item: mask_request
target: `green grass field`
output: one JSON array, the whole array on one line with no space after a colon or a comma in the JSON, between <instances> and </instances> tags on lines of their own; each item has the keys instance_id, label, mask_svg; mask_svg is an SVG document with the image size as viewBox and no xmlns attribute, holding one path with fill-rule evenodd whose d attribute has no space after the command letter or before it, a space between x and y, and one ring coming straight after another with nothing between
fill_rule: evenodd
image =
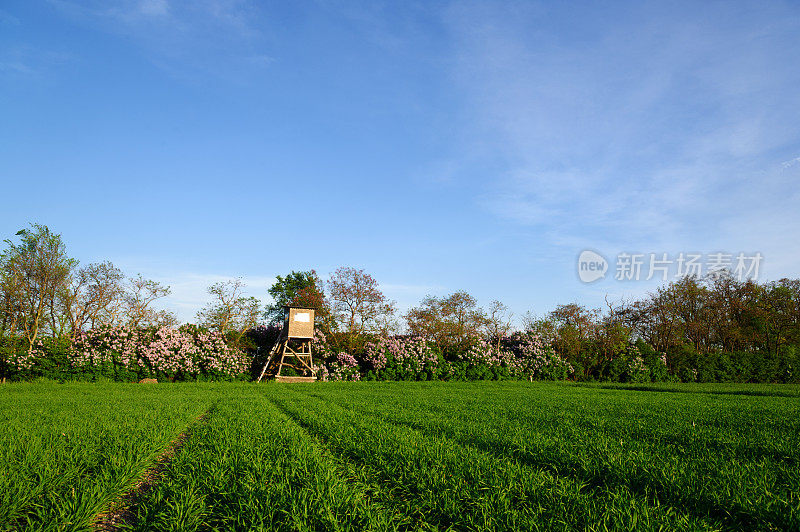
<instances>
[{"instance_id":1,"label":"green grass field","mask_svg":"<svg viewBox=\"0 0 800 532\"><path fill-rule=\"evenodd\" d=\"M0 530L92 530L98 515L117 507L164 450L182 433L190 434L146 489L136 493L125 526L137 530L354 530L705 529L800 530L800 386L742 385L583 386L554 383L447 383L183 384L8 384L0 386Z\"/></svg>"}]
</instances>

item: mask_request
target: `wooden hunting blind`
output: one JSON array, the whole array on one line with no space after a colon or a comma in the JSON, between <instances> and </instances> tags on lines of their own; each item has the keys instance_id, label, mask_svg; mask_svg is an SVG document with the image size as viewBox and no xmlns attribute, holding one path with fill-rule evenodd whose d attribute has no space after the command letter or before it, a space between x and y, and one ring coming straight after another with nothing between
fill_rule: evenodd
<instances>
[{"instance_id":1,"label":"wooden hunting blind","mask_svg":"<svg viewBox=\"0 0 800 532\"><path fill-rule=\"evenodd\" d=\"M302 339L312 339L314 335L314 309L295 307L284 307L285 314L284 321L284 329L287 330L289 338Z\"/></svg>"},{"instance_id":2,"label":"wooden hunting blind","mask_svg":"<svg viewBox=\"0 0 800 532\"><path fill-rule=\"evenodd\" d=\"M272 377L278 382L300 382L316 380L316 373L313 367L311 348L311 341L314 336L314 309L310 308L290 306L285 306L283 327L279 336L269 353L267 361L259 377L259 382L266 376ZM290 368L300 375L293 376L280 375L285 368Z\"/></svg>"}]
</instances>

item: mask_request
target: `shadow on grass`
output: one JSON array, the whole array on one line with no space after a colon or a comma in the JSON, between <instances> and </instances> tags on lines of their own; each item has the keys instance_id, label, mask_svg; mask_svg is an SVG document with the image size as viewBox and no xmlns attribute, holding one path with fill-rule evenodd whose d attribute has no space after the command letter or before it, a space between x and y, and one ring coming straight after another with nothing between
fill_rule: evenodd
<instances>
[{"instance_id":1,"label":"shadow on grass","mask_svg":"<svg viewBox=\"0 0 800 532\"><path fill-rule=\"evenodd\" d=\"M435 427L422 423L393 419L389 417L377 416L383 421L392 425L410 428L433 438L445 438L462 447L471 447L505 460L510 458L524 465L583 482L594 492L601 491L620 486L625 486L638 496L651 502L653 495L659 500L697 518L714 520L725 529L736 530L765 528L791 529L798 524L790 516L773 506L763 513L754 513L752 509L732 500L722 501L707 494L687 491L687 487L670 484L654 477L649 468L638 466L622 473L603 463L588 464L574 457L541 449L522 449L503 441L474 434L460 434L444 425ZM338 404L342 408L358 413L372 415L369 411L359 409L355 406ZM321 398L313 393L307 394Z\"/></svg>"},{"instance_id":2,"label":"shadow on grass","mask_svg":"<svg viewBox=\"0 0 800 532\"><path fill-rule=\"evenodd\" d=\"M629 391L664 392L669 393L692 394L733 395L775 397L800 398L800 385L793 390L781 391L783 390L760 390L756 389L752 390L736 389L729 390L708 388L686 388L670 386L650 385L633 385L613 383L587 383L577 382L572 386L594 389L603 389Z\"/></svg>"}]
</instances>

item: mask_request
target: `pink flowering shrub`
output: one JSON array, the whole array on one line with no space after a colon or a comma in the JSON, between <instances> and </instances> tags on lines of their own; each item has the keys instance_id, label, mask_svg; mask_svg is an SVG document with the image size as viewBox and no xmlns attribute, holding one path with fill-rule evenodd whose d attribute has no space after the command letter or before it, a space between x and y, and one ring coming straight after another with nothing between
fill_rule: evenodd
<instances>
[{"instance_id":1,"label":"pink flowering shrub","mask_svg":"<svg viewBox=\"0 0 800 532\"><path fill-rule=\"evenodd\" d=\"M324 363L319 364L313 364L312 366L316 375L317 379L321 381L325 381L329 380L329 373L327 367Z\"/></svg>"},{"instance_id":2,"label":"pink flowering shrub","mask_svg":"<svg viewBox=\"0 0 800 532\"><path fill-rule=\"evenodd\" d=\"M624 361L624 372L621 380L625 382L639 383L646 382L650 382L650 369L646 366L643 358L637 346L633 345L628 348ZM662 362L659 357L659 362Z\"/></svg>"},{"instance_id":3,"label":"pink flowering shrub","mask_svg":"<svg viewBox=\"0 0 800 532\"><path fill-rule=\"evenodd\" d=\"M23 373L28 372L32 369L37 362L42 360L47 356L48 350L43 345L42 341L38 341L31 350L20 349L11 353L6 362L11 368L17 372Z\"/></svg>"},{"instance_id":4,"label":"pink flowering shrub","mask_svg":"<svg viewBox=\"0 0 800 532\"><path fill-rule=\"evenodd\" d=\"M629 359L626 371L628 378L628 382L633 382L637 383L646 382L650 382L650 371L645 364L643 358L638 353Z\"/></svg>"},{"instance_id":5,"label":"pink flowering shrub","mask_svg":"<svg viewBox=\"0 0 800 532\"><path fill-rule=\"evenodd\" d=\"M395 336L391 337L381 336L365 345L364 354L364 361L374 377L383 380L430 380L436 378L439 374L441 358L438 351L434 349L423 338Z\"/></svg>"},{"instance_id":6,"label":"pink flowering shrub","mask_svg":"<svg viewBox=\"0 0 800 532\"><path fill-rule=\"evenodd\" d=\"M362 378L359 372L359 364L355 357L346 353L338 353L334 359L328 363L328 372L327 376L328 380L349 381L358 381Z\"/></svg>"},{"instance_id":7,"label":"pink flowering shrub","mask_svg":"<svg viewBox=\"0 0 800 532\"><path fill-rule=\"evenodd\" d=\"M154 377L165 380L227 379L240 378L247 373L250 366L250 356L240 349L231 347L220 333L215 332L189 325L176 329L166 327L142 329L123 327L102 328L80 333L72 343L69 355L70 365L74 372L88 376L101 375L118 380L134 380L145 377Z\"/></svg>"},{"instance_id":8,"label":"pink flowering shrub","mask_svg":"<svg viewBox=\"0 0 800 532\"><path fill-rule=\"evenodd\" d=\"M0 361L0 369L3 373L17 379L23 379L38 376L44 376L48 377L59 376L69 365L70 343L65 339L44 338L36 341L33 347L28 349L27 340L12 341L2 347L9 348Z\"/></svg>"},{"instance_id":9,"label":"pink flowering shrub","mask_svg":"<svg viewBox=\"0 0 800 532\"><path fill-rule=\"evenodd\" d=\"M315 328L314 336L311 342L311 348L315 358L328 359L336 356L336 352L329 344L325 335L319 328Z\"/></svg>"},{"instance_id":10,"label":"pink flowering shrub","mask_svg":"<svg viewBox=\"0 0 800 532\"><path fill-rule=\"evenodd\" d=\"M447 378L455 380L497 380L511 378L510 367L510 353L498 348L496 344L488 342L482 339L475 339L467 349L456 354L448 369Z\"/></svg>"},{"instance_id":11,"label":"pink flowering shrub","mask_svg":"<svg viewBox=\"0 0 800 532\"><path fill-rule=\"evenodd\" d=\"M459 358L471 366L484 366L488 368L495 368L505 366L510 367L513 355L509 352L498 348L495 344L491 344L485 340L479 339L466 351L460 354Z\"/></svg>"},{"instance_id":12,"label":"pink flowering shrub","mask_svg":"<svg viewBox=\"0 0 800 532\"><path fill-rule=\"evenodd\" d=\"M512 375L530 380L563 380L574 374L574 369L570 364L554 351L550 344L546 342L537 334L516 332L502 339L501 344L510 354L504 358L508 363Z\"/></svg>"},{"instance_id":13,"label":"pink flowering shrub","mask_svg":"<svg viewBox=\"0 0 800 532\"><path fill-rule=\"evenodd\" d=\"M450 378L474 380L483 379L499 380L505 379L548 380L562 380L574 373L574 369L537 335L530 333L521 333L517 332L491 343L481 339L475 340L468 349L458 354L457 359L452 363L448 374Z\"/></svg>"}]
</instances>

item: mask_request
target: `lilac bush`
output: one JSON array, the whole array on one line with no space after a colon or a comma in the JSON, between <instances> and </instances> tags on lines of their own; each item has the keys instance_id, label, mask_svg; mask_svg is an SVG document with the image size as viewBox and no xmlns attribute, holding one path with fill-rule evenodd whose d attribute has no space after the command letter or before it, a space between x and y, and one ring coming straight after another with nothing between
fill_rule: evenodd
<instances>
[{"instance_id":1,"label":"lilac bush","mask_svg":"<svg viewBox=\"0 0 800 532\"><path fill-rule=\"evenodd\" d=\"M509 352L499 348L496 344L488 342L480 338L466 351L459 355L459 359L471 366L477 367L484 366L489 368L510 367L512 363L513 355Z\"/></svg>"},{"instance_id":2,"label":"lilac bush","mask_svg":"<svg viewBox=\"0 0 800 532\"><path fill-rule=\"evenodd\" d=\"M326 336L320 329L315 327L314 336L311 342L311 348L316 358L327 359L336 355L335 351L329 344Z\"/></svg>"},{"instance_id":3,"label":"lilac bush","mask_svg":"<svg viewBox=\"0 0 800 532\"><path fill-rule=\"evenodd\" d=\"M518 332L492 343L482 340L475 341L469 349L459 355L455 370L461 369L461 377L471 379L516 379L539 380L563 380L574 372L572 366L565 361L537 335L530 333L522 333Z\"/></svg>"},{"instance_id":4,"label":"lilac bush","mask_svg":"<svg viewBox=\"0 0 800 532\"><path fill-rule=\"evenodd\" d=\"M325 363L318 364L313 364L312 367L316 376L319 381L325 381L329 380L329 374L328 369Z\"/></svg>"},{"instance_id":5,"label":"lilac bush","mask_svg":"<svg viewBox=\"0 0 800 532\"><path fill-rule=\"evenodd\" d=\"M638 348L634 345L628 350L627 365L626 363L625 373L627 377L627 381L637 383L646 382L650 382L650 369L646 366L643 358Z\"/></svg>"},{"instance_id":6,"label":"lilac bush","mask_svg":"<svg viewBox=\"0 0 800 532\"><path fill-rule=\"evenodd\" d=\"M335 359L328 363L328 367L329 371L327 375L328 380L347 381L357 381L361 379L358 362L354 356L346 353L338 353Z\"/></svg>"},{"instance_id":7,"label":"lilac bush","mask_svg":"<svg viewBox=\"0 0 800 532\"><path fill-rule=\"evenodd\" d=\"M185 326L178 329L163 327L152 329L140 329L125 327L115 327L96 329L81 333L74 339L70 353L70 364L77 372L92 373L98 370L113 370L114 376L121 376L125 380L139 376L152 376L172 380L182 380L202 378L239 378L248 372L251 358L243 351L229 345L222 334L191 326Z\"/></svg>"},{"instance_id":8,"label":"lilac bush","mask_svg":"<svg viewBox=\"0 0 800 532\"><path fill-rule=\"evenodd\" d=\"M545 342L541 336L530 333L515 332L501 340L501 345L511 354L503 359L508 361L512 374L520 378L526 378L530 380L563 380L574 373L574 369L571 365L555 352L549 343Z\"/></svg>"},{"instance_id":9,"label":"lilac bush","mask_svg":"<svg viewBox=\"0 0 800 532\"><path fill-rule=\"evenodd\" d=\"M246 338L249 351L231 346L223 335L187 324L179 329L113 327L81 332L72 342L64 341L57 345L50 341L36 343L33 350L6 357L6 364L12 366L18 378L29 378L39 375L49 375L53 378L71 378L95 380L100 377L129 382L147 377L173 381L190 380L238 379L247 377L251 365L261 370L266 354L280 335L278 327L256 327L247 333ZM535 334L516 333L491 343L478 339L466 350L443 355L436 345L414 336L377 336L358 353L341 352L329 343L322 331L317 331L312 342L315 371L319 380L345 380L378 379L385 380L566 379L574 370ZM625 373L637 379L641 372L642 359L632 357L630 370Z\"/></svg>"},{"instance_id":10,"label":"lilac bush","mask_svg":"<svg viewBox=\"0 0 800 532\"><path fill-rule=\"evenodd\" d=\"M43 345L42 341L37 341L31 350L20 350L11 354L6 361L6 362L14 371L24 373L30 371L34 366L38 360L42 360L47 355L47 351Z\"/></svg>"},{"instance_id":11,"label":"lilac bush","mask_svg":"<svg viewBox=\"0 0 800 532\"><path fill-rule=\"evenodd\" d=\"M428 380L437 376L440 363L440 358L437 352L421 337L379 336L376 340L365 345L364 356L364 362L377 378L389 380Z\"/></svg>"}]
</instances>

